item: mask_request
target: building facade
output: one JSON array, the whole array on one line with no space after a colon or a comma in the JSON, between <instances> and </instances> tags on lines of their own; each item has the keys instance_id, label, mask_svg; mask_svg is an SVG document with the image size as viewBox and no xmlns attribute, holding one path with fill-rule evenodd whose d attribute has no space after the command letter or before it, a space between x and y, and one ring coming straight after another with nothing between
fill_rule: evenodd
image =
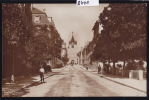
<instances>
[{"instance_id":1,"label":"building facade","mask_svg":"<svg viewBox=\"0 0 149 100\"><path fill-rule=\"evenodd\" d=\"M44 32L48 34L49 38L53 38L51 39L51 43L53 43L53 45L56 45L54 46L61 49L61 41L60 43L61 39L61 38L56 28L53 19L52 21L52 17L48 17L47 14L46 14L44 9L42 10L36 9L38 8L33 7L32 10L32 19L34 30L35 28L34 35L37 36L41 33L40 30L41 32L41 28L45 28L46 31ZM49 55L49 59L51 60L47 61L47 64L51 65L52 68L56 67L62 63L61 58L60 60L61 56L61 50L59 50L59 54L57 54L57 55L53 53L54 54L50 53ZM52 31L53 29L54 31L54 32Z\"/></svg>"},{"instance_id":2,"label":"building facade","mask_svg":"<svg viewBox=\"0 0 149 100\"><path fill-rule=\"evenodd\" d=\"M77 55L79 58L79 64L84 65L89 65L95 63L91 61L91 57L94 49L96 45L99 38L98 38L100 35L99 29L100 25L100 20L98 19L95 23L92 29L93 33L93 37L92 41L89 42L82 48L81 49L77 54Z\"/></svg>"},{"instance_id":3,"label":"building facade","mask_svg":"<svg viewBox=\"0 0 149 100\"><path fill-rule=\"evenodd\" d=\"M84 48L80 48L82 49L77 53L77 55L79 59L79 64L83 65L87 64L86 65L92 64L91 60L91 56L95 46L93 42L94 41L90 41L89 43L84 46Z\"/></svg>"},{"instance_id":4,"label":"building facade","mask_svg":"<svg viewBox=\"0 0 149 100\"><path fill-rule=\"evenodd\" d=\"M62 44L61 53L61 58L66 57L67 57L67 54L66 43L63 42Z\"/></svg>"}]
</instances>

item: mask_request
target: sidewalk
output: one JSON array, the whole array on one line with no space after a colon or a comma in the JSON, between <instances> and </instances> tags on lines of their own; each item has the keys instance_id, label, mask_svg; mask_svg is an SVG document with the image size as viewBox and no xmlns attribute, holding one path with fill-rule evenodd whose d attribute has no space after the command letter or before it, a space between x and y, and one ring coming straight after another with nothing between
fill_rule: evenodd
<instances>
[{"instance_id":1,"label":"sidewalk","mask_svg":"<svg viewBox=\"0 0 149 100\"><path fill-rule=\"evenodd\" d=\"M104 75L103 78L107 79L116 83L129 87L136 89L143 92L147 92L147 80L143 80L131 79L123 77L116 75ZM97 75L99 75L97 71L97 69L88 69L88 71L93 73ZM81 68L85 70L87 70L82 66Z\"/></svg>"},{"instance_id":2,"label":"sidewalk","mask_svg":"<svg viewBox=\"0 0 149 100\"><path fill-rule=\"evenodd\" d=\"M16 81L15 84L4 84L2 87L2 97L16 97L22 95L24 93L23 90L24 88L28 87L37 83L40 83L40 79L39 75L36 75L31 77L25 78L21 80ZM45 79L55 74L54 72L49 72L44 75Z\"/></svg>"},{"instance_id":3,"label":"sidewalk","mask_svg":"<svg viewBox=\"0 0 149 100\"><path fill-rule=\"evenodd\" d=\"M105 75L104 78L105 78L112 81L119 83L123 85L125 85L129 87L137 89L143 92L147 92L147 81L145 80L141 80L133 79L125 78L116 76L112 75L114 76L110 75Z\"/></svg>"}]
</instances>

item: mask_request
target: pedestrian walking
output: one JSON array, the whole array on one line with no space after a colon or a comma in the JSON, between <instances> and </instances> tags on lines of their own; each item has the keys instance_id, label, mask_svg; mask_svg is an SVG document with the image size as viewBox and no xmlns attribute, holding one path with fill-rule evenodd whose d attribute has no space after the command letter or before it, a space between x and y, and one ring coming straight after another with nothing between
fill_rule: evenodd
<instances>
[{"instance_id":1,"label":"pedestrian walking","mask_svg":"<svg viewBox=\"0 0 149 100\"><path fill-rule=\"evenodd\" d=\"M44 75L45 71L43 67L41 66L39 70L40 75L41 83L44 82L45 82L44 79Z\"/></svg>"},{"instance_id":2,"label":"pedestrian walking","mask_svg":"<svg viewBox=\"0 0 149 100\"><path fill-rule=\"evenodd\" d=\"M103 63L102 62L98 62L98 66L100 67L100 72L99 70L100 73L101 78L103 76L104 66L103 68Z\"/></svg>"},{"instance_id":3,"label":"pedestrian walking","mask_svg":"<svg viewBox=\"0 0 149 100\"><path fill-rule=\"evenodd\" d=\"M100 65L98 65L98 74L99 74L101 69Z\"/></svg>"}]
</instances>

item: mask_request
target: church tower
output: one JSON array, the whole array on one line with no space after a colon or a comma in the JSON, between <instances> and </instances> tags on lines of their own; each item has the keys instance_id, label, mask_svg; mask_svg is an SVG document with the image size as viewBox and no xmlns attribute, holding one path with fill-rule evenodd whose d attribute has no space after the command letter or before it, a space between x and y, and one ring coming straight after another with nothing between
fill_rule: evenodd
<instances>
[{"instance_id":1,"label":"church tower","mask_svg":"<svg viewBox=\"0 0 149 100\"><path fill-rule=\"evenodd\" d=\"M76 52L77 48L77 42L74 38L73 33L72 31L72 36L70 42L69 40L69 45L67 51L68 49L68 54L69 62L67 63L71 63L71 61L75 61L73 62L77 64L78 63L77 50Z\"/></svg>"}]
</instances>

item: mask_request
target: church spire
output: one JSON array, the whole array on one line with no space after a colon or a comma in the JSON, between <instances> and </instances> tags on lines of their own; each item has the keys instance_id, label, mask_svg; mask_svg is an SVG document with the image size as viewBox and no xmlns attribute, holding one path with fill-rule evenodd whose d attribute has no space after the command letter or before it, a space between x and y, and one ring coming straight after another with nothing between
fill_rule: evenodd
<instances>
[{"instance_id":1,"label":"church spire","mask_svg":"<svg viewBox=\"0 0 149 100\"><path fill-rule=\"evenodd\" d=\"M75 41L73 35L73 31L72 33L72 37L71 41Z\"/></svg>"},{"instance_id":2,"label":"church spire","mask_svg":"<svg viewBox=\"0 0 149 100\"><path fill-rule=\"evenodd\" d=\"M74 38L73 33L72 31L72 36L71 41L69 41L70 46L72 44L77 45L77 43Z\"/></svg>"}]
</instances>

